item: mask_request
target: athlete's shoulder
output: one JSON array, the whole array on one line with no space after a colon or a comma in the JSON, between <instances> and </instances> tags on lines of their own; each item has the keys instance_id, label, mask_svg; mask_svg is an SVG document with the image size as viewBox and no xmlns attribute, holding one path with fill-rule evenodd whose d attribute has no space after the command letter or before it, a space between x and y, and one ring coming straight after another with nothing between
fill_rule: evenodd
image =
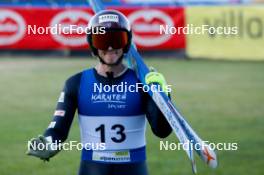
<instances>
[{"instance_id":1,"label":"athlete's shoulder","mask_svg":"<svg viewBox=\"0 0 264 175\"><path fill-rule=\"evenodd\" d=\"M78 94L80 86L82 75L84 71L87 71L85 70L82 71L77 73L69 77L65 82L64 91L65 91L70 94L74 94L74 96Z\"/></svg>"},{"instance_id":2,"label":"athlete's shoulder","mask_svg":"<svg viewBox=\"0 0 264 175\"><path fill-rule=\"evenodd\" d=\"M126 72L124 73L134 76L136 76L136 72L132 69L131 68L127 68Z\"/></svg>"},{"instance_id":3,"label":"athlete's shoulder","mask_svg":"<svg viewBox=\"0 0 264 175\"><path fill-rule=\"evenodd\" d=\"M79 83L82 77L83 73L88 72L93 72L93 69L95 68L87 68L89 69L85 69L69 77L66 81L68 83L72 84Z\"/></svg>"},{"instance_id":4,"label":"athlete's shoulder","mask_svg":"<svg viewBox=\"0 0 264 175\"><path fill-rule=\"evenodd\" d=\"M136 73L133 69L129 68L127 70L127 75L129 75L131 77L135 79L139 79L137 78L137 74Z\"/></svg>"},{"instance_id":5,"label":"athlete's shoulder","mask_svg":"<svg viewBox=\"0 0 264 175\"><path fill-rule=\"evenodd\" d=\"M83 72L79 72L69 77L66 81L66 85L80 84L79 83Z\"/></svg>"}]
</instances>

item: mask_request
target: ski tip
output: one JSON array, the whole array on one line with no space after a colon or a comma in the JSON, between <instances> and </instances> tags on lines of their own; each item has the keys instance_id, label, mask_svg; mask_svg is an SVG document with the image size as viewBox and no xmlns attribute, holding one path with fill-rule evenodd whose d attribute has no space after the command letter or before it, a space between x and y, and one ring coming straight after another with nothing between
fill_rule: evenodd
<instances>
[{"instance_id":1,"label":"ski tip","mask_svg":"<svg viewBox=\"0 0 264 175\"><path fill-rule=\"evenodd\" d=\"M197 168L195 162L192 162L192 170L193 174L197 174Z\"/></svg>"},{"instance_id":2,"label":"ski tip","mask_svg":"<svg viewBox=\"0 0 264 175\"><path fill-rule=\"evenodd\" d=\"M203 161L210 167L214 169L216 168L218 164L217 162L217 158L215 153L213 149L212 149L207 145L206 145L203 150L202 152L203 156Z\"/></svg>"}]
</instances>

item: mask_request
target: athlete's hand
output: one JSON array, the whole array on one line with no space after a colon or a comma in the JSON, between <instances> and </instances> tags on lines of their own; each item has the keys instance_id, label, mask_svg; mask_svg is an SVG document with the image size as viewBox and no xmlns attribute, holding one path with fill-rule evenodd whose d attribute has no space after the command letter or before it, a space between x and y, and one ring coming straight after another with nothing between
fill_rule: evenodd
<instances>
[{"instance_id":1,"label":"athlete's hand","mask_svg":"<svg viewBox=\"0 0 264 175\"><path fill-rule=\"evenodd\" d=\"M61 149L57 146L52 144L52 142L47 140L44 136L40 135L36 138L32 138L29 142L28 147L28 151L25 153L30 156L34 156L39 158L45 161L49 161L49 157L50 158L57 154L60 150Z\"/></svg>"},{"instance_id":2,"label":"athlete's hand","mask_svg":"<svg viewBox=\"0 0 264 175\"><path fill-rule=\"evenodd\" d=\"M151 83L155 84L156 83L160 85L162 89L162 91L164 91L167 95L168 97L169 93L167 83L164 76L162 76L164 75L160 73L155 71L154 68L151 68L149 73L147 74L146 74L145 78L145 82L148 84L153 84Z\"/></svg>"}]
</instances>

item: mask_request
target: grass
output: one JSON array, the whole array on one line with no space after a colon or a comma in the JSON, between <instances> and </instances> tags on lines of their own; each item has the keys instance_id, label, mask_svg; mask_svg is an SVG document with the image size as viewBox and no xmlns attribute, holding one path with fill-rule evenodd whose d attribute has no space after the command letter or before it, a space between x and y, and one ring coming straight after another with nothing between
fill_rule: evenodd
<instances>
[{"instance_id":1,"label":"grass","mask_svg":"<svg viewBox=\"0 0 264 175\"><path fill-rule=\"evenodd\" d=\"M146 59L147 64L153 66L164 74L169 84L173 85L173 98L180 110L191 125L203 139L216 143L222 142L227 143L238 143L238 151L218 151L219 167L215 170L211 170L196 157L199 174L208 175L229 175L233 174L246 175L259 175L264 173L264 152L262 148L264 141L262 134L264 130L264 62L244 62L210 61L203 60L197 61L186 61L170 59ZM7 58L1 58L0 63L0 109L1 113L0 118L0 167L1 175L53 175L57 174L72 175L78 171L80 151L64 151L59 154L48 163L44 163L36 158L26 156L27 142L30 138L42 133L50 122L61 89L65 80L71 75L96 64L94 59L45 59L19 58L15 59ZM147 136L148 148L147 146L149 170L151 175L184 175L191 174L191 168L188 159L183 151L159 151L159 139L154 136L148 128ZM79 140L78 120L75 118L68 140ZM175 134L165 139L170 142L177 142Z\"/></svg>"}]
</instances>

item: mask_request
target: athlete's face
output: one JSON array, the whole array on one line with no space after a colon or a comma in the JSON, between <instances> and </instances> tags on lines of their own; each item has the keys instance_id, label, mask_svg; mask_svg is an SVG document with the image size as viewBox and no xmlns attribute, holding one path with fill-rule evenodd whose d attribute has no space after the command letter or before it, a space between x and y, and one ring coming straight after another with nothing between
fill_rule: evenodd
<instances>
[{"instance_id":1,"label":"athlete's face","mask_svg":"<svg viewBox=\"0 0 264 175\"><path fill-rule=\"evenodd\" d=\"M118 58L120 58L121 57L123 53L123 49L122 48L120 49L114 49L111 47L109 47L108 50L102 50L98 49L98 55L108 64L113 64L117 62Z\"/></svg>"}]
</instances>

